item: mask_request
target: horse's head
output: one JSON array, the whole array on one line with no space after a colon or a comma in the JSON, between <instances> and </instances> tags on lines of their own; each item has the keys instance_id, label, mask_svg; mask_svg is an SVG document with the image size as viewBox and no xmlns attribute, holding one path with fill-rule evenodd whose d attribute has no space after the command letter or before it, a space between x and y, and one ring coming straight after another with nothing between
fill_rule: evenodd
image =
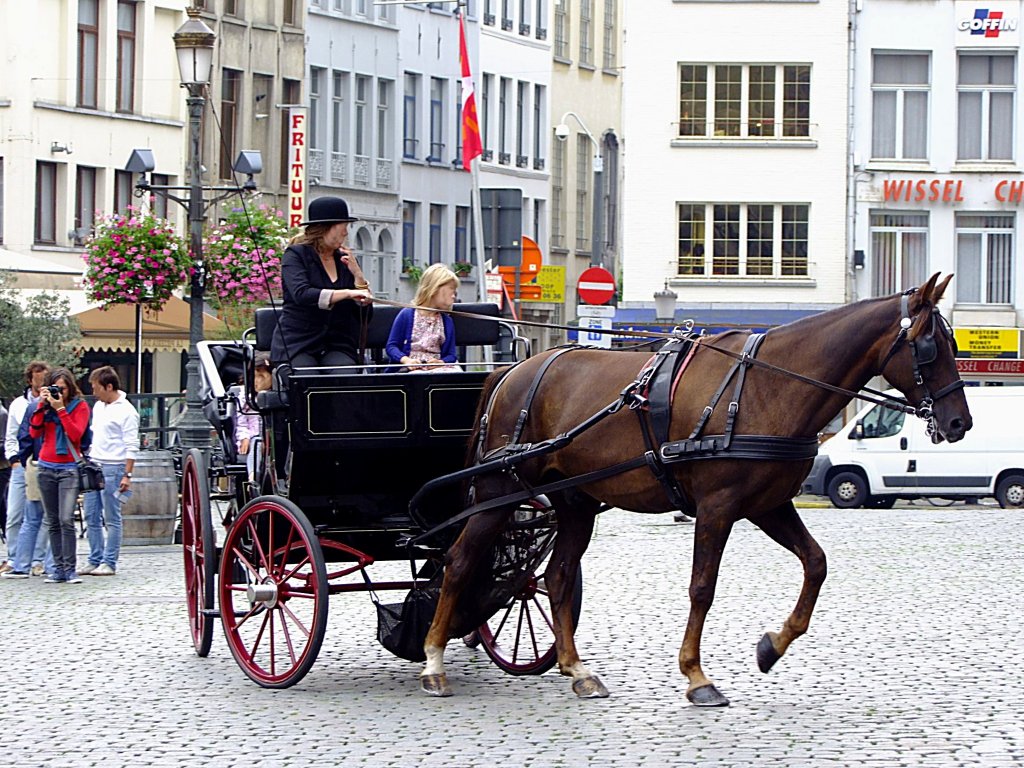
<instances>
[{"instance_id":1,"label":"horse's head","mask_svg":"<svg viewBox=\"0 0 1024 768\"><path fill-rule=\"evenodd\" d=\"M933 442L938 443L945 439L953 443L961 439L973 424L955 361L956 345L951 328L937 307L952 276L948 276L939 284L937 272L920 287L907 291L898 297L900 312L895 340L885 353L879 370L890 384L901 391L920 416L929 420L928 428Z\"/></svg>"}]
</instances>

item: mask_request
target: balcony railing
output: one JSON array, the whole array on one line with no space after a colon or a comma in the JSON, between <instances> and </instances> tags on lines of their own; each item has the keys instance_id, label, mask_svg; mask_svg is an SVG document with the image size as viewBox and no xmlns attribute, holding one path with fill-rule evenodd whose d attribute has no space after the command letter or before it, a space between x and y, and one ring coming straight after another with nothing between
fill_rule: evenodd
<instances>
[{"instance_id":1,"label":"balcony railing","mask_svg":"<svg viewBox=\"0 0 1024 768\"><path fill-rule=\"evenodd\" d=\"M347 163L347 154L339 152L332 152L330 163L330 177L333 182L341 183L345 183L346 179Z\"/></svg>"},{"instance_id":2,"label":"balcony railing","mask_svg":"<svg viewBox=\"0 0 1024 768\"><path fill-rule=\"evenodd\" d=\"M308 175L310 178L315 177L323 177L324 173L324 151L320 149L314 149L310 148L308 151Z\"/></svg>"},{"instance_id":3,"label":"balcony railing","mask_svg":"<svg viewBox=\"0 0 1024 768\"><path fill-rule=\"evenodd\" d=\"M393 180L394 164L392 160L384 158L378 158L376 161L376 185L378 188L389 189L393 188Z\"/></svg>"},{"instance_id":4,"label":"balcony railing","mask_svg":"<svg viewBox=\"0 0 1024 768\"><path fill-rule=\"evenodd\" d=\"M369 186L370 182L370 170L369 157L356 154L353 158L353 180L356 185Z\"/></svg>"}]
</instances>

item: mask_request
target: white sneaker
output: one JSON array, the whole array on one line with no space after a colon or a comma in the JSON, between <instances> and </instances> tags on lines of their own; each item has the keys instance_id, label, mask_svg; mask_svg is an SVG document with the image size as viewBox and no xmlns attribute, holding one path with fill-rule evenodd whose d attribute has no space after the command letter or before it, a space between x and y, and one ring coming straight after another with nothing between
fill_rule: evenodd
<instances>
[{"instance_id":1,"label":"white sneaker","mask_svg":"<svg viewBox=\"0 0 1024 768\"><path fill-rule=\"evenodd\" d=\"M89 563L82 567L78 572L79 575L92 575L100 565Z\"/></svg>"},{"instance_id":2,"label":"white sneaker","mask_svg":"<svg viewBox=\"0 0 1024 768\"><path fill-rule=\"evenodd\" d=\"M108 564L102 563L94 568L91 572L91 575L96 576L112 576L116 574L115 569L111 568Z\"/></svg>"}]
</instances>

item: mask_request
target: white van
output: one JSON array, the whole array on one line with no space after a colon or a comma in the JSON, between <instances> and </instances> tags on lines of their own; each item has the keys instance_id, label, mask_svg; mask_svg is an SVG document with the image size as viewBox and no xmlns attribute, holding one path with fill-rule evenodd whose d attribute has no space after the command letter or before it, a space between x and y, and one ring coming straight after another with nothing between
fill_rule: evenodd
<instances>
[{"instance_id":1,"label":"white van","mask_svg":"<svg viewBox=\"0 0 1024 768\"><path fill-rule=\"evenodd\" d=\"M973 420L973 427L960 442L933 444L926 433L926 422L916 417L874 405L867 407L823 445L803 486L803 493L827 495L834 506L843 508L862 507L890 508L896 500L929 497L960 499L994 496L1003 508L1024 506L1024 429L1021 421L1024 410L1024 387L968 387L964 389Z\"/></svg>"}]
</instances>

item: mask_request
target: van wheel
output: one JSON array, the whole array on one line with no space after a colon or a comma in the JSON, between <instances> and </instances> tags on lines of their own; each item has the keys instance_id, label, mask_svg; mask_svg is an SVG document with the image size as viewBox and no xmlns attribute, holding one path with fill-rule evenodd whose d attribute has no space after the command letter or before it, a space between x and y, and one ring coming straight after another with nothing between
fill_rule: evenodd
<instances>
[{"instance_id":1,"label":"van wheel","mask_svg":"<svg viewBox=\"0 0 1024 768\"><path fill-rule=\"evenodd\" d=\"M1009 475L1000 482L996 490L996 499L1002 508L1015 507L1019 507L1024 506L1024 476L1020 475Z\"/></svg>"},{"instance_id":2,"label":"van wheel","mask_svg":"<svg viewBox=\"0 0 1024 768\"><path fill-rule=\"evenodd\" d=\"M839 472L830 480L828 487L828 495L833 505L838 508L853 508L863 506L868 497L868 490L865 478L854 472Z\"/></svg>"}]
</instances>

